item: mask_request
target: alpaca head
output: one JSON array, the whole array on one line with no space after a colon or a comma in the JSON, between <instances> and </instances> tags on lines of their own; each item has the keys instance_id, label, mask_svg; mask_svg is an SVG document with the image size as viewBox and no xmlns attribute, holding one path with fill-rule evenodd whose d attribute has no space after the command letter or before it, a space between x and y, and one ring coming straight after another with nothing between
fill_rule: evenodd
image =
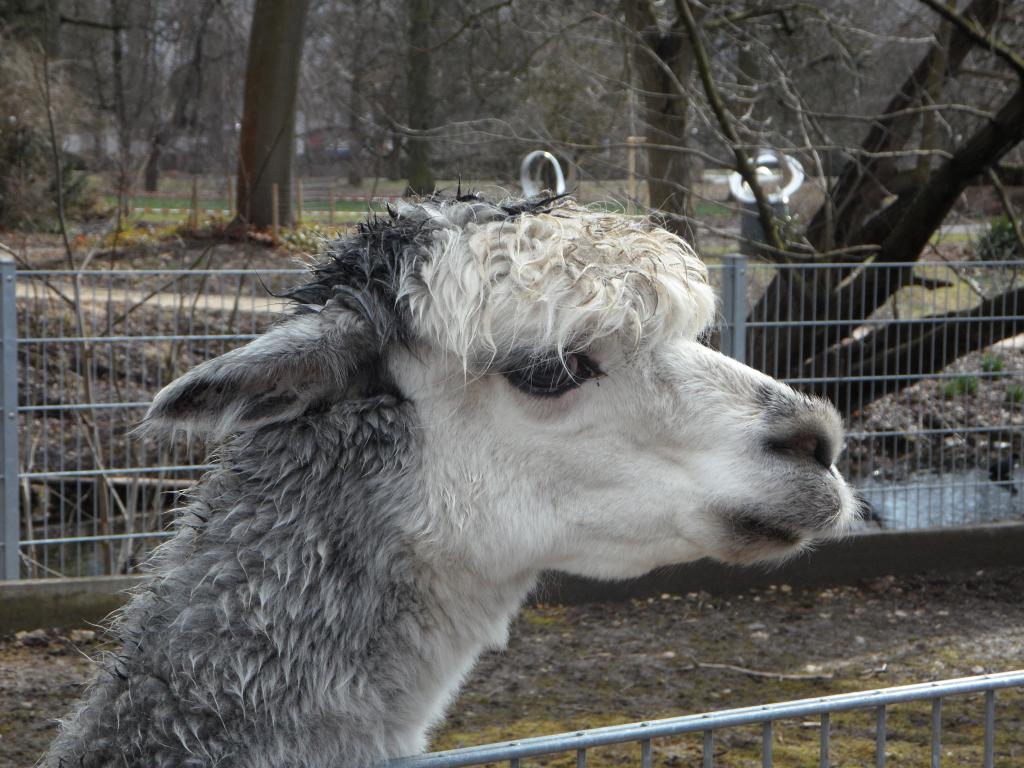
<instances>
[{"instance_id":1,"label":"alpaca head","mask_svg":"<svg viewBox=\"0 0 1024 768\"><path fill-rule=\"evenodd\" d=\"M367 420L382 395L406 403L416 444L416 498L402 524L421 555L498 581L550 568L599 577L634 577L655 567L710 556L736 563L786 556L812 540L842 531L854 515L855 502L833 463L842 445L840 418L833 408L711 350L697 340L713 319L714 299L704 266L680 238L640 220L588 211L566 201L524 201L496 205L473 197L406 204L333 243L310 283L291 291L299 306L288 318L250 344L197 367L159 393L148 416L149 424L200 432L215 441L248 431L286 429L298 418L331 418L332 408L364 402Z\"/></svg>"}]
</instances>

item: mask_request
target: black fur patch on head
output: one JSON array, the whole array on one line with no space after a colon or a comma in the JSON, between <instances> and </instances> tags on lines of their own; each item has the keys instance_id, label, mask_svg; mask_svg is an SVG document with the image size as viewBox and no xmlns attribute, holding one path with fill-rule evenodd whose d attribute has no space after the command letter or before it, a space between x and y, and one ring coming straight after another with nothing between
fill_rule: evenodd
<instances>
[{"instance_id":1,"label":"black fur patch on head","mask_svg":"<svg viewBox=\"0 0 1024 768\"><path fill-rule=\"evenodd\" d=\"M378 332L381 341L407 341L411 335L411 317L398 296L404 280L415 279L428 253L428 247L434 233L444 229L460 229L470 223L510 220L523 216L550 212L562 196L548 196L493 202L474 194L449 195L437 192L400 209L388 205L386 215L373 214L359 224L354 234L337 238L329 244L324 253L327 259L311 268L312 280L287 291L282 295L304 305L326 305L329 301L342 302L365 317Z\"/></svg>"}]
</instances>

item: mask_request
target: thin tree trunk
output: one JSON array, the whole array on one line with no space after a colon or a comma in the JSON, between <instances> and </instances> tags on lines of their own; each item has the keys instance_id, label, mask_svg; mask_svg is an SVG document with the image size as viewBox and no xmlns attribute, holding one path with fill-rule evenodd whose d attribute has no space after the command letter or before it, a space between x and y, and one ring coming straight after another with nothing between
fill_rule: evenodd
<instances>
[{"instance_id":1,"label":"thin tree trunk","mask_svg":"<svg viewBox=\"0 0 1024 768\"><path fill-rule=\"evenodd\" d=\"M160 122L154 129L150 141L151 148L147 160L144 172L144 189L149 192L155 192L158 188L161 155L164 147L168 146L176 133L195 122L194 111L192 118L188 118L188 109L190 101L199 102L202 92L202 80L205 39L214 10L218 7L219 0L207 0L200 14L191 56L169 121Z\"/></svg>"},{"instance_id":2,"label":"thin tree trunk","mask_svg":"<svg viewBox=\"0 0 1024 768\"><path fill-rule=\"evenodd\" d=\"M158 135L153 138L151 145L151 149L147 159L144 174L144 190L148 192L156 192L158 188L161 152L162 152L161 137Z\"/></svg>"},{"instance_id":3,"label":"thin tree trunk","mask_svg":"<svg viewBox=\"0 0 1024 768\"><path fill-rule=\"evenodd\" d=\"M694 243L696 235L687 222L691 217L691 190L695 181L693 163L687 153L657 147L686 147L689 127L690 101L680 87L690 81L694 67L693 49L684 44L685 35L678 22L666 32L660 27L654 10L649 0L625 0L624 5L626 21L633 35L631 54L642 92L641 100L647 145L647 182L651 208L665 213L665 226Z\"/></svg>"},{"instance_id":4,"label":"thin tree trunk","mask_svg":"<svg viewBox=\"0 0 1024 768\"><path fill-rule=\"evenodd\" d=\"M414 131L424 131L431 126L433 104L430 85L430 34L432 14L432 0L408 0L409 45L407 64L407 98L409 127ZM407 141L407 172L408 181L407 194L426 195L434 190L434 179L431 171L428 139L412 134Z\"/></svg>"},{"instance_id":5,"label":"thin tree trunk","mask_svg":"<svg viewBox=\"0 0 1024 768\"><path fill-rule=\"evenodd\" d=\"M358 105L362 103L361 86L361 72L353 73L352 93L349 120L349 150L347 179L349 184L354 187L358 187L362 184L363 176L363 131Z\"/></svg>"},{"instance_id":6,"label":"thin tree trunk","mask_svg":"<svg viewBox=\"0 0 1024 768\"><path fill-rule=\"evenodd\" d=\"M295 117L298 80L308 0L256 0L253 16L247 62L243 114L240 140L237 188L238 216L243 223L259 228L268 228L272 221L272 186L277 183L280 192L280 221L291 223L290 195L295 144Z\"/></svg>"}]
</instances>

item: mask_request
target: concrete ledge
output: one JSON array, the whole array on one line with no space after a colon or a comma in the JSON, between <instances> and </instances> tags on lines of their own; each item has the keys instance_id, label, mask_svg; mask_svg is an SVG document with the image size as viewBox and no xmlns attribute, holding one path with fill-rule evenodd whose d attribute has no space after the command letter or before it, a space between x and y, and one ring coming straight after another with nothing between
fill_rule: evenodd
<instances>
[{"instance_id":1,"label":"concrete ledge","mask_svg":"<svg viewBox=\"0 0 1024 768\"><path fill-rule=\"evenodd\" d=\"M122 605L127 599L126 591L140 582L144 576L108 576L58 579L44 579L17 581L0 581L0 634L28 629L56 627L80 627L101 622L108 614Z\"/></svg>"},{"instance_id":2,"label":"concrete ledge","mask_svg":"<svg viewBox=\"0 0 1024 768\"><path fill-rule=\"evenodd\" d=\"M705 591L714 594L728 594L782 582L797 587L852 583L884 575L905 575L934 571L953 572L1012 565L1024 566L1024 524L1014 523L987 526L920 531L898 531L863 534L841 541L827 543L781 566L733 567L707 560L660 570L631 581L603 582L554 573L547 574L531 601L570 604L635 599L661 594ZM72 627L98 623L126 601L126 591L141 582L141 576L115 576L107 577L30 580L18 582L0 582L0 633L43 627Z\"/></svg>"},{"instance_id":3,"label":"concrete ledge","mask_svg":"<svg viewBox=\"0 0 1024 768\"><path fill-rule=\"evenodd\" d=\"M667 593L676 594L703 591L713 594L729 594L774 584L787 584L798 587L850 584L884 575L908 575L933 571L949 573L1012 565L1024 566L1024 523L1005 523L984 526L926 530L873 532L821 544L815 549L779 566L731 566L708 560L662 569L635 580L612 582L602 582L560 574L551 574L537 591L534 601L561 604L637 599Z\"/></svg>"}]
</instances>

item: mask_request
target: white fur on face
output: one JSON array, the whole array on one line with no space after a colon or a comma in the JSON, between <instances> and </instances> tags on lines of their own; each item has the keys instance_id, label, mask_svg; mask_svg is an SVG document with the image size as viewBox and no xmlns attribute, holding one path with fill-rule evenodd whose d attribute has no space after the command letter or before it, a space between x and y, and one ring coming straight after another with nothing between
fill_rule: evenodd
<instances>
[{"instance_id":1,"label":"white fur on face","mask_svg":"<svg viewBox=\"0 0 1024 768\"><path fill-rule=\"evenodd\" d=\"M766 384L794 402L794 418L821 418L823 405L803 398L770 379L692 341L679 340L637 355L615 354L606 348L598 358L609 374L559 398L536 398L519 392L500 375L485 375L456 388L444 363L402 359L395 367L422 419L427 505L415 531L423 540L500 581L529 570L556 569L599 578L633 577L657 567L710 556L735 563L789 555L814 538L840 533L853 519L855 504L842 479L818 466L767 453L761 439L780 427L767 422L764 409L757 401L758 389ZM734 531L737 515L759 519L792 533L792 542Z\"/></svg>"},{"instance_id":2,"label":"white fur on face","mask_svg":"<svg viewBox=\"0 0 1024 768\"><path fill-rule=\"evenodd\" d=\"M712 556L734 563L792 554L811 539L841 532L854 516L855 502L838 473L804 457L775 452L768 446L795 432L811 430L837 452L842 439L838 414L827 404L808 398L695 342L713 316L714 300L703 265L683 242L670 233L618 217L586 213L561 217L556 213L444 231L422 270L422 284L409 292L418 342L412 354L398 353L391 366L399 386L414 402L424 430L424 516L410 524L424 544L457 556L498 581L548 567L601 578L637 576L659 566ZM584 352L607 374L559 397L539 398L516 390L500 373L501 361Z\"/></svg>"}]
</instances>

